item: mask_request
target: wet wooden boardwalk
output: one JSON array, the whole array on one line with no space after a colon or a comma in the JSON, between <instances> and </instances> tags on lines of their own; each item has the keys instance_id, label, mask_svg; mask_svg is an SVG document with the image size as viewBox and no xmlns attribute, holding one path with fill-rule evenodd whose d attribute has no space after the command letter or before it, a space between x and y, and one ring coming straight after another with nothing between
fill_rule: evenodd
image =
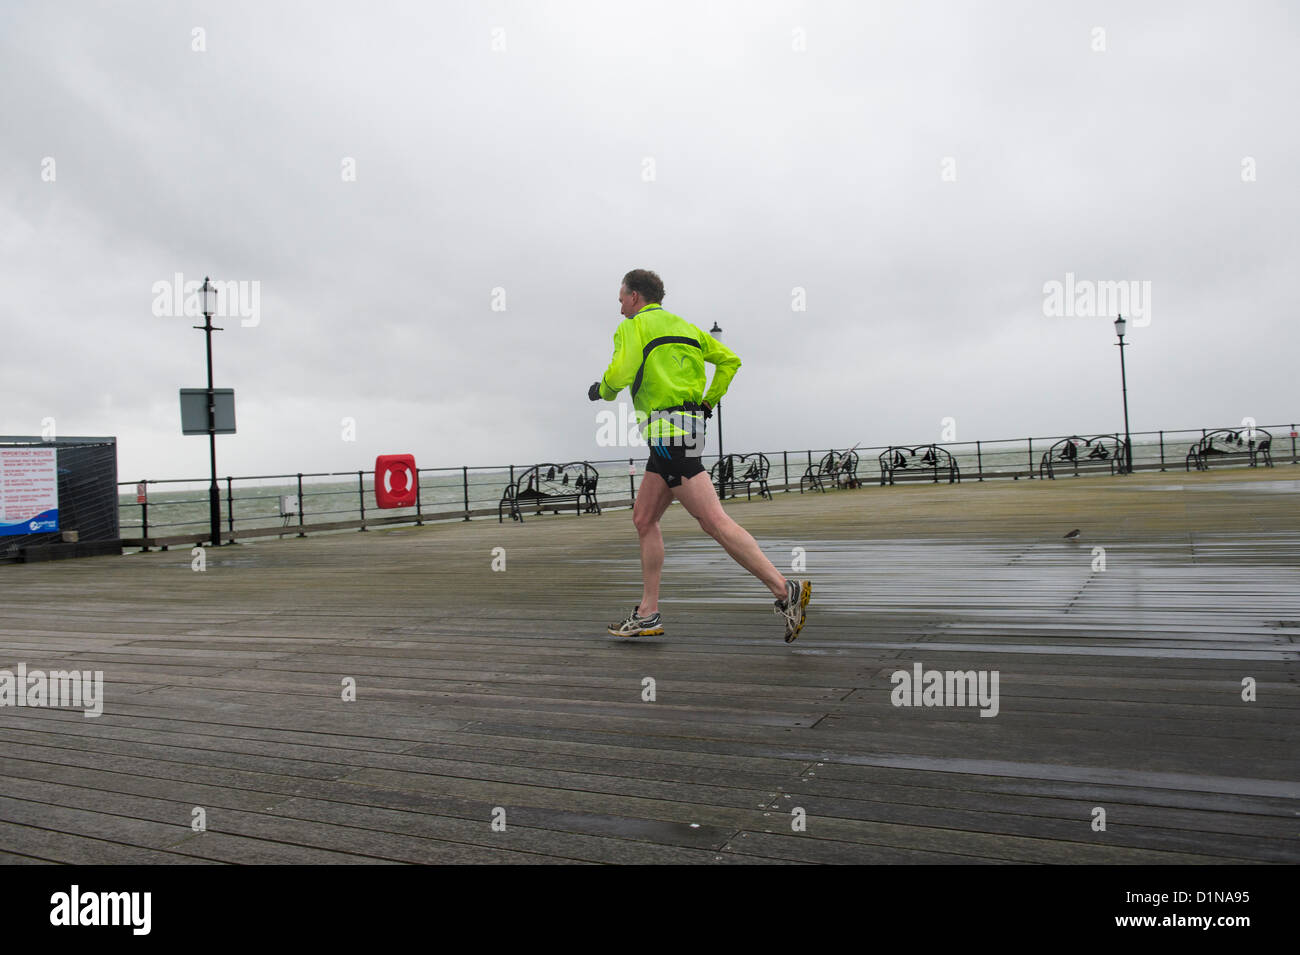
<instances>
[{"instance_id":1,"label":"wet wooden boardwalk","mask_svg":"<svg viewBox=\"0 0 1300 955\"><path fill-rule=\"evenodd\" d=\"M1300 473L1285 465L1272 470L844 490L729 506L783 569L802 556L816 590L805 635L787 647L765 591L735 567L677 506L666 517L665 636L628 643L603 632L639 598L639 562L628 513L405 528L246 544L210 551L200 573L185 550L1 568L0 668L103 670L106 702L98 719L71 709L0 706L0 861L100 863L571 863L1294 863L1300 860L1300 519ZM924 669L998 673L997 716L970 706L894 706L891 673ZM505 571L493 571L494 548L504 548ZM355 680L356 701L343 700L344 680Z\"/></svg>"}]
</instances>

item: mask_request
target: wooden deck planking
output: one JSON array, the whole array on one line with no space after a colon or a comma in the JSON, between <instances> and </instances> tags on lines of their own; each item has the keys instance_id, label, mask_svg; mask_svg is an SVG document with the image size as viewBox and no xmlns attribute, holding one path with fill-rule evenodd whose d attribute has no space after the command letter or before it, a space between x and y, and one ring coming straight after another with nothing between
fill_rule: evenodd
<instances>
[{"instance_id":1,"label":"wooden deck planking","mask_svg":"<svg viewBox=\"0 0 1300 955\"><path fill-rule=\"evenodd\" d=\"M520 524L449 524L273 541L208 552L208 571L193 573L188 550L5 568L0 583L23 596L0 630L0 667L104 669L108 700L98 721L68 711L1 708L0 851L31 860L126 859L132 847L167 861L1008 862L1294 862L1299 859L1296 736L1300 542L1288 495L1249 487L1288 472L1275 471L873 489L728 505L780 564L784 545L805 546L815 589L809 628L793 648L783 645L769 599L674 507L666 519L665 636L631 645L602 631L635 600L640 570L626 512L577 522L569 514ZM917 662L938 669L998 669L1001 713L991 720L965 708L894 708L888 674ZM210 805L227 826L159 845L187 805ZM807 809L808 831L792 832L786 803ZM1258 680L1258 702L1240 702L1241 676ZM339 701L342 676L358 680L357 702ZM1090 570L1094 543L1107 547L1108 571ZM507 547L507 573L490 571L493 546ZM1092 832L1090 810L1105 806L1110 830ZM657 680L657 702L639 700L644 675ZM507 808L507 831L490 830L493 807ZM1077 546L1058 539L1073 526L1086 528Z\"/></svg>"}]
</instances>

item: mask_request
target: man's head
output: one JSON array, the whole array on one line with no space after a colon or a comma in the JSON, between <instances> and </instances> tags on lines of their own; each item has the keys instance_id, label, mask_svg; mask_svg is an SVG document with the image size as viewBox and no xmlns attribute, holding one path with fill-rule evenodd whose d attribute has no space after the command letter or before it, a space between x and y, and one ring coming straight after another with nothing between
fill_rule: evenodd
<instances>
[{"instance_id":1,"label":"man's head","mask_svg":"<svg viewBox=\"0 0 1300 955\"><path fill-rule=\"evenodd\" d=\"M621 314L625 317L631 317L648 304L659 304L665 295L663 283L659 276L651 270L638 269L629 272L624 276L619 295Z\"/></svg>"}]
</instances>

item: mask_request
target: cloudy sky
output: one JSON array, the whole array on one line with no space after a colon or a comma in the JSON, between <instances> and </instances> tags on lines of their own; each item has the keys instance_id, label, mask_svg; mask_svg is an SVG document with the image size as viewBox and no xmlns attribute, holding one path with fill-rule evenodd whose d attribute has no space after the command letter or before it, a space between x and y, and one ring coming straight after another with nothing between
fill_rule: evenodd
<instances>
[{"instance_id":1,"label":"cloudy sky","mask_svg":"<svg viewBox=\"0 0 1300 955\"><path fill-rule=\"evenodd\" d=\"M219 471L237 474L368 468L377 452L413 452L422 467L627 455L597 445L596 410L584 394L609 361L621 275L642 266L664 276L667 308L706 329L717 323L744 363L724 404L727 448L768 450L938 440L949 416L960 440L1123 430L1113 316L1090 301L1093 283L1132 283L1128 389L1133 430L1289 422L1300 416L1292 373L1297 346L1299 8L1283 3L785 2L61 3L9 0L0 5L0 319L6 340L0 434L40 434L48 417L61 435L117 435L122 480L206 475L207 441L180 435L178 389L206 384L202 322L168 309L174 279L238 281L250 307L215 322L215 384L236 389L239 434L218 439ZM1044 289L1071 274L1075 294L1061 315Z\"/></svg>"}]
</instances>

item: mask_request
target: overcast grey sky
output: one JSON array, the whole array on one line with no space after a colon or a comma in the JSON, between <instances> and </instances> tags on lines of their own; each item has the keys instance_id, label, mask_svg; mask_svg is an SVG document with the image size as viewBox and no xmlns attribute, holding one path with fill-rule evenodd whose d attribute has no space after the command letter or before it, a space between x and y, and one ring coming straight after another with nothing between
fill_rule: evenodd
<instances>
[{"instance_id":1,"label":"overcast grey sky","mask_svg":"<svg viewBox=\"0 0 1300 955\"><path fill-rule=\"evenodd\" d=\"M203 277L256 284L259 312L216 321L215 384L236 389L239 434L217 440L222 475L366 468L380 452L413 452L422 467L645 454L596 446L596 410L584 395L610 359L620 277L631 267L655 268L665 280L665 307L706 329L716 321L744 363L724 403L728 450L939 441L943 417L955 417L958 440L1123 430L1113 314L1053 315L1043 288L1052 281L1151 283L1126 353L1133 430L1280 422L1300 417L1295 383L1300 12L1285 3L782 2L50 3L5 1L0 7L0 305L6 348L0 434L39 434L50 417L61 434L117 435L122 480L206 475L207 441L180 435L178 389L206 384L201 320L157 313L155 284Z\"/></svg>"}]
</instances>

